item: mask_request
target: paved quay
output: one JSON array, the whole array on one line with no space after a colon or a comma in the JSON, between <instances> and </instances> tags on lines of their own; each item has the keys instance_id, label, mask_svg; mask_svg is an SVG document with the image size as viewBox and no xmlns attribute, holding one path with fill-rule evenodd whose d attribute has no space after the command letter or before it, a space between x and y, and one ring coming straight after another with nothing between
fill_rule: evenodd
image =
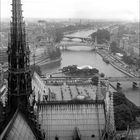
<instances>
[{"instance_id":1,"label":"paved quay","mask_svg":"<svg viewBox=\"0 0 140 140\"><path fill-rule=\"evenodd\" d=\"M106 50L101 49L103 50L100 49L100 51L98 48L97 52L101 57L102 55L102 57L107 59L111 65L120 71L131 77L139 77L140 76L140 72L136 71L138 70L133 69L127 64L123 62L123 61L118 59L117 57L112 54L111 54Z\"/></svg>"}]
</instances>

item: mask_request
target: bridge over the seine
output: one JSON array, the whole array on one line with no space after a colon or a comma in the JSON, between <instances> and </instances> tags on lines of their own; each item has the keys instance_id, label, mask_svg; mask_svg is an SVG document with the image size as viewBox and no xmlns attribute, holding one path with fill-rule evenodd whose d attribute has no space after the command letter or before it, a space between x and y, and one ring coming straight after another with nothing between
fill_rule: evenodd
<instances>
[{"instance_id":1,"label":"bridge over the seine","mask_svg":"<svg viewBox=\"0 0 140 140\"><path fill-rule=\"evenodd\" d=\"M91 34L97 32L97 29L95 29L93 30L81 31L67 35L64 35L64 38L71 39L69 40L76 39L80 39L82 42L87 41L91 41Z\"/></svg>"},{"instance_id":2,"label":"bridge over the seine","mask_svg":"<svg viewBox=\"0 0 140 140\"><path fill-rule=\"evenodd\" d=\"M66 38L71 40L74 39L79 39L83 42L87 41L91 41L91 37L82 37L74 36L68 35L70 36L66 35L62 38Z\"/></svg>"},{"instance_id":3,"label":"bridge over the seine","mask_svg":"<svg viewBox=\"0 0 140 140\"><path fill-rule=\"evenodd\" d=\"M91 41L91 34L96 33L98 30L99 29L105 29L111 32L112 30L118 27L119 26L117 26L113 24L113 26L111 23L111 25L98 28L98 29L89 30L84 31L86 30L84 30L78 31L74 33L64 35L63 39L64 38L66 38L70 40L75 39L80 39L82 42L87 41Z\"/></svg>"},{"instance_id":4,"label":"bridge over the seine","mask_svg":"<svg viewBox=\"0 0 140 140\"><path fill-rule=\"evenodd\" d=\"M78 42L69 42L71 43L65 42L61 42L61 43L56 46L59 47L60 47L64 50L68 48L68 47L75 46L84 46L92 48L95 48L94 44L91 42L86 42L82 43Z\"/></svg>"}]
</instances>

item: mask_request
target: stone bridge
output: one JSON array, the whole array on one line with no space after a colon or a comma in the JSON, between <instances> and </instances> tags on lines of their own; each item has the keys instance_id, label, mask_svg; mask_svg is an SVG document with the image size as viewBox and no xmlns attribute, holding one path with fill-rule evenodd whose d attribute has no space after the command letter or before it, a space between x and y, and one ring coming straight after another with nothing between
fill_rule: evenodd
<instances>
[{"instance_id":1,"label":"stone bridge","mask_svg":"<svg viewBox=\"0 0 140 140\"><path fill-rule=\"evenodd\" d=\"M62 38L66 38L71 40L74 39L80 39L82 42L87 41L91 41L91 38L90 37L86 37L74 36L70 35L66 35Z\"/></svg>"},{"instance_id":2,"label":"stone bridge","mask_svg":"<svg viewBox=\"0 0 140 140\"><path fill-rule=\"evenodd\" d=\"M88 47L95 48L94 44L91 42L87 43L89 42L82 43L78 42L70 42L72 43L65 42L67 43L63 42L58 45L56 46L59 47L60 47L64 50L68 48L68 47L77 46L84 46Z\"/></svg>"}]
</instances>

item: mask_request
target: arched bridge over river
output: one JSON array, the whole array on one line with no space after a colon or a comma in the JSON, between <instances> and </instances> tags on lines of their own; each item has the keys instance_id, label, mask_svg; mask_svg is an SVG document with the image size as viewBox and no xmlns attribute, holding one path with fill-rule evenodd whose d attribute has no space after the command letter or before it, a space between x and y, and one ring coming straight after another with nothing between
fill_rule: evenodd
<instances>
[{"instance_id":1,"label":"arched bridge over river","mask_svg":"<svg viewBox=\"0 0 140 140\"><path fill-rule=\"evenodd\" d=\"M70 35L66 35L62 38L66 38L71 40L74 39L79 39L83 42L87 41L91 41L91 37L86 37L74 36Z\"/></svg>"}]
</instances>

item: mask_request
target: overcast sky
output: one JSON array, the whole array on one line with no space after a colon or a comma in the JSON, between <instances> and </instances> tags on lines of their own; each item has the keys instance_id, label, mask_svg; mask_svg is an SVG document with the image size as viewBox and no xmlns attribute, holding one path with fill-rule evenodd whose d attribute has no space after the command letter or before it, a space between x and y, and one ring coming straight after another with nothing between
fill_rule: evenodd
<instances>
[{"instance_id":1,"label":"overcast sky","mask_svg":"<svg viewBox=\"0 0 140 140\"><path fill-rule=\"evenodd\" d=\"M33 18L83 18L102 19L111 19L134 20L139 20L139 0L21 0L23 5L23 16L26 18L32 17ZM3 17L10 18L11 14L10 11L11 7L10 2L11 4L12 0L0 0L1 1L0 5L1 15L2 19Z\"/></svg>"}]
</instances>

